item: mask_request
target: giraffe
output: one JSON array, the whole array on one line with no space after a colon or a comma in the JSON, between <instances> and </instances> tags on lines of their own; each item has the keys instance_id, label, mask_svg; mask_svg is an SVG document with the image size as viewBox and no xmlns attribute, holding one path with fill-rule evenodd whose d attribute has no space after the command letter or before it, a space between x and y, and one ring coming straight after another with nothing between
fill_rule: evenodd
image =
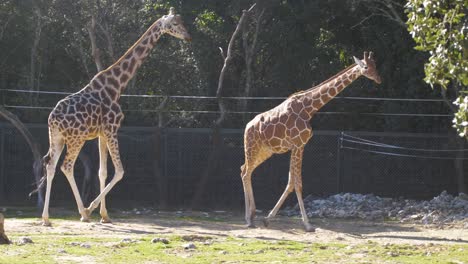
<instances>
[{"instance_id":1,"label":"giraffe","mask_svg":"<svg viewBox=\"0 0 468 264\"><path fill-rule=\"evenodd\" d=\"M246 125L244 136L245 162L241 167L241 176L244 190L245 206L245 217L248 227L255 227L253 222L256 210L251 180L251 176L256 167L257 167L274 154L281 154L291 150L289 177L286 188L274 207L263 221L265 226L268 226L270 220L274 217L288 195L295 190L302 217L303 223L307 232L315 231L308 220L302 197L302 163L304 147L313 135L312 128L309 122L315 113L352 82L362 75L380 84L381 80L376 68L372 53L364 52L364 60L354 57L355 63L327 80L316 86L307 90L294 93L279 105L268 111L259 114Z\"/></svg>"},{"instance_id":2,"label":"giraffe","mask_svg":"<svg viewBox=\"0 0 468 264\"><path fill-rule=\"evenodd\" d=\"M42 217L43 225L49 226L49 205L51 189L57 163L64 146L68 146L61 169L68 180L75 198L82 221L89 221L89 217L94 209L100 204L101 223L111 223L105 204L105 196L123 176L124 171L120 157L117 135L118 130L124 116L119 103L120 96L128 83L156 43L163 34L167 33L177 38L190 41L191 37L184 26L180 15L176 15L172 7L167 15L163 16L152 24L147 30L126 52L120 59L106 69L96 74L83 89L60 100L50 114L48 120L50 149L43 159L45 175L42 177L41 186L46 182L46 191L44 207ZM73 168L79 152L86 141L99 137L99 146L100 166L99 171L100 193L88 208L84 208L74 177ZM113 178L106 186L108 151L115 168L115 173Z\"/></svg>"}]
</instances>

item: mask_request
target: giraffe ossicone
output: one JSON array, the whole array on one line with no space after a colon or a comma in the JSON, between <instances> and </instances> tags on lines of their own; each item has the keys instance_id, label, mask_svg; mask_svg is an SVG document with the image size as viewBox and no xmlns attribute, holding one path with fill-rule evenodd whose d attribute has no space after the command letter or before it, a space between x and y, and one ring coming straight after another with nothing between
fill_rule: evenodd
<instances>
[{"instance_id":1,"label":"giraffe ossicone","mask_svg":"<svg viewBox=\"0 0 468 264\"><path fill-rule=\"evenodd\" d=\"M161 36L166 33L178 38L190 41L191 37L184 26L181 16L175 14L175 10L171 8L168 14L155 21L127 52L111 66L95 75L89 83L83 89L60 100L50 114L48 120L50 149L43 159L45 174L42 179L41 187L46 182L46 191L44 207L42 217L44 225L50 225L49 216L49 206L51 189L57 163L65 144L68 147L61 169L67 178L74 195L82 221L88 221L91 213L100 203L101 222L110 222L105 203L105 196L123 176L124 172L120 157L117 134L124 116L119 103L121 93L156 43ZM73 169L78 154L85 142L95 138L99 138L100 170L99 168L100 193L87 209L84 206L74 178ZM115 170L114 177L106 186L108 153L110 154Z\"/></svg>"},{"instance_id":2,"label":"giraffe ossicone","mask_svg":"<svg viewBox=\"0 0 468 264\"><path fill-rule=\"evenodd\" d=\"M307 90L298 92L293 94L280 104L274 108L258 115L246 125L244 136L245 163L241 167L241 176L243 184L245 204L245 217L248 227L254 227L254 220L256 209L251 179L252 173L257 167L274 154L279 154L291 151L289 178L286 188L278 201L263 222L267 227L270 219L274 217L289 194L294 190L296 194L306 232L315 230L309 222L302 198L302 162L304 147L313 135L312 127L309 123L315 113L361 75L373 80L377 83L381 83L381 79L377 71L372 52L365 52L362 60L355 58L356 63L350 66L318 85Z\"/></svg>"}]
</instances>

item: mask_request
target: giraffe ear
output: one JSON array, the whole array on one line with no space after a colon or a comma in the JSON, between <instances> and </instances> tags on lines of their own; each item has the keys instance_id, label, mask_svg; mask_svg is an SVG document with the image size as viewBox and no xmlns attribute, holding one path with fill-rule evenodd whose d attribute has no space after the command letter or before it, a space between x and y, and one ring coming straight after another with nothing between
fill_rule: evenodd
<instances>
[{"instance_id":1,"label":"giraffe ear","mask_svg":"<svg viewBox=\"0 0 468 264\"><path fill-rule=\"evenodd\" d=\"M362 68L366 68L366 66L363 61L362 61L354 56L353 57L356 64L357 64Z\"/></svg>"}]
</instances>

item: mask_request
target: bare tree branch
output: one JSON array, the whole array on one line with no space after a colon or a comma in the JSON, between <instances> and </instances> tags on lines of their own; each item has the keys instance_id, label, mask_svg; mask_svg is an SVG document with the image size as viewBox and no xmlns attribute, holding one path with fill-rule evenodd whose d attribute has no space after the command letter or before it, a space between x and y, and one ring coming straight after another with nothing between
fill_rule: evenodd
<instances>
[{"instance_id":1,"label":"bare tree branch","mask_svg":"<svg viewBox=\"0 0 468 264\"><path fill-rule=\"evenodd\" d=\"M219 127L224 120L226 112L225 106L223 101L221 97L226 70L228 65L232 58L232 49L235 40L239 32L243 25L245 18L246 13L251 11L255 6L257 4L253 4L247 11L243 9L243 13L234 32L233 33L229 42L227 51L223 66L221 70L218 82L218 86L216 94L220 111L221 112L220 117L216 121L215 125Z\"/></svg>"},{"instance_id":2,"label":"bare tree branch","mask_svg":"<svg viewBox=\"0 0 468 264\"><path fill-rule=\"evenodd\" d=\"M87 28L91 44L91 53L97 68L98 73L99 72L103 70L103 65L100 56L100 50L97 45L96 36L96 19L93 13L90 23L87 26Z\"/></svg>"},{"instance_id":3,"label":"bare tree branch","mask_svg":"<svg viewBox=\"0 0 468 264\"><path fill-rule=\"evenodd\" d=\"M36 180L37 187L38 187L37 191L39 192L38 199L38 207L42 207L43 203L43 196L42 191L43 190L39 189L40 184L40 180L42 177L43 170L42 165L42 158L40 152L40 147L38 143L34 139L30 132L19 119L16 115L7 110L2 106L0 106L0 116L6 119L15 126L23 136L27 142L32 152L34 161L33 164L33 173Z\"/></svg>"}]
</instances>

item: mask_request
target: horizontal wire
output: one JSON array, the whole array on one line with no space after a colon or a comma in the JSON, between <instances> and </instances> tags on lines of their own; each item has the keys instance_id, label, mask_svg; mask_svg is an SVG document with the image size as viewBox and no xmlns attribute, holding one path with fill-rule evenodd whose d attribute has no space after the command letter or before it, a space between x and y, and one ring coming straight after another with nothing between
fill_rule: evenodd
<instances>
[{"instance_id":1,"label":"horizontal wire","mask_svg":"<svg viewBox=\"0 0 468 264\"><path fill-rule=\"evenodd\" d=\"M387 145L388 146L383 145L370 143L366 142L354 141L356 140L343 139L344 142L348 142L358 144L372 146L386 148L390 148L404 150L418 151L429 152L463 152L468 151L468 149L445 149L441 150L433 149L427 149L413 148L409 148L397 146Z\"/></svg>"},{"instance_id":2,"label":"horizontal wire","mask_svg":"<svg viewBox=\"0 0 468 264\"><path fill-rule=\"evenodd\" d=\"M348 137L356 140L358 141L354 141L347 139L342 138L345 141L360 144L377 146L391 148L408 150L417 151L438 152L461 152L468 151L468 149L449 149L441 150L431 149L411 148L404 147L393 145L383 143L369 140L362 138L354 136L348 135L350 134L343 133L342 135L346 137ZM359 141L363 141L363 142L359 142ZM366 143L362 143L364 142L368 142Z\"/></svg>"},{"instance_id":3,"label":"horizontal wire","mask_svg":"<svg viewBox=\"0 0 468 264\"><path fill-rule=\"evenodd\" d=\"M315 113L318 115L328 114L333 115L354 115L377 116L398 116L431 117L451 117L454 115L444 114L422 114L400 113L370 113L348 112L322 112L324 111ZM162 112L169 113L201 113L220 114L220 111L196 110L164 110L142 109L124 109L124 111L131 112L153 112L158 113ZM2 105L7 108L22 109L46 109L50 110L54 107L31 106L17 105ZM256 111L230 111L226 114L258 114L264 112Z\"/></svg>"},{"instance_id":4,"label":"horizontal wire","mask_svg":"<svg viewBox=\"0 0 468 264\"><path fill-rule=\"evenodd\" d=\"M390 98L368 97L350 97L339 96L335 97L339 99L358 100L362 100L385 101L397 101L420 102L446 102L442 99L428 99L396 98ZM122 97L161 98L165 98L166 97L170 98L183 99L217 99L217 96L195 96L173 95L168 96L166 95L141 95L121 94ZM48 94L67 95L74 94L69 92L49 91L38 91L15 89L2 89L1 91L14 92L29 93ZM221 97L222 99L241 100L283 100L289 97L237 97Z\"/></svg>"},{"instance_id":5,"label":"horizontal wire","mask_svg":"<svg viewBox=\"0 0 468 264\"><path fill-rule=\"evenodd\" d=\"M370 150L363 149L350 147L341 146L340 148L343 149L357 150L358 151L367 152L377 154L392 156L403 157L423 158L427 159L431 159L450 160L468 160L468 158L447 157L427 156L416 155L402 154L394 153L390 152L386 152Z\"/></svg>"}]
</instances>

